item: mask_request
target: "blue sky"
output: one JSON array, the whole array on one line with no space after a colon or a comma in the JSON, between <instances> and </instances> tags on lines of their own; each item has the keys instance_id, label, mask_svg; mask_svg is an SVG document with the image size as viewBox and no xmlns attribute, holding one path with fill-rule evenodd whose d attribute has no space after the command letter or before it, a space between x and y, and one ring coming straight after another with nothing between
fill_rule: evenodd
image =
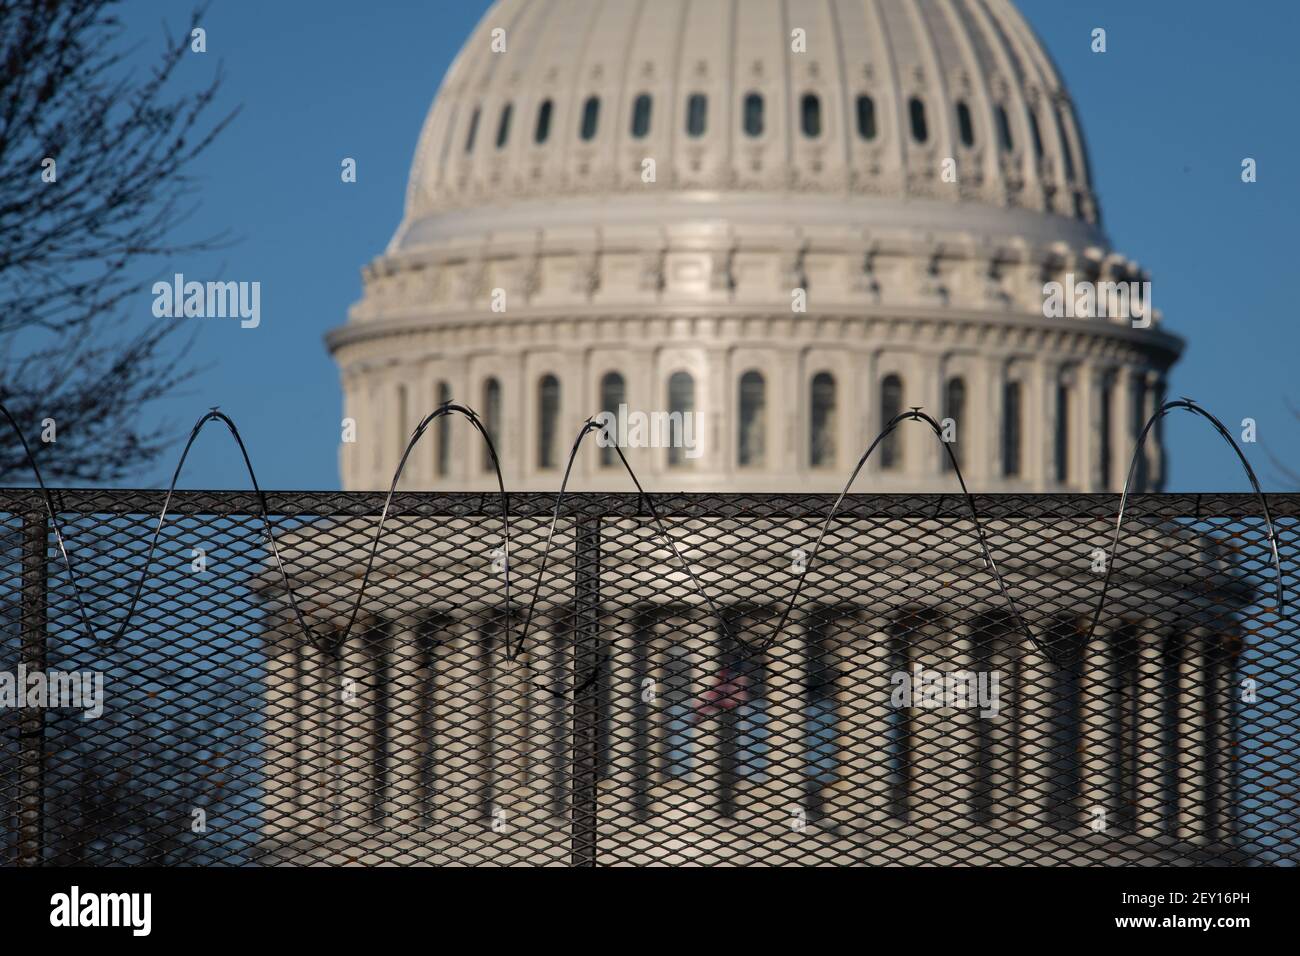
<instances>
[{"instance_id":1,"label":"blue sky","mask_svg":"<svg viewBox=\"0 0 1300 956\"><path fill-rule=\"evenodd\" d=\"M408 170L422 121L451 59L488 4L480 0L279 3L222 0L204 16L209 53L186 60L183 82L202 85L220 64L225 74L222 104L243 107L237 120L197 167L202 207L185 234L233 231L240 241L210 257L188 257L176 267L194 277L261 281L262 323L255 331L215 319L199 330L195 355L206 368L187 388L156 409L177 433L173 452L137 478L144 487L166 483L193 420L216 404L239 424L264 488L337 489L340 383L321 339L360 295L360 267L384 249L400 218ZM1155 303L1189 346L1171 381L1170 396L1190 395L1231 425L1248 416L1258 420L1261 439L1281 457L1300 467L1300 424L1285 408L1287 395L1300 407L1300 335L1292 314L1292 229L1300 198L1293 162L1300 151L1293 104L1300 77L1292 43L1300 30L1300 3L1273 0L1233 6L1212 0L1095 0L1087 4L1021 0L1022 8L1057 61L1083 120L1108 231L1117 248L1152 271ZM1167 426L1174 490L1245 490L1231 450L1199 419L1177 412ZM243 487L248 483L236 450L223 431L210 426L191 454L182 487ZM129 0L124 20L144 51L161 45L164 21L179 31L185 7L156 0ZM150 284L167 270L141 278L141 294L129 322L153 322ZM1258 444L1245 447L1269 490L1283 490ZM347 155L358 161L358 183L341 184L338 164ZM1259 182L1246 186L1239 178L1244 156L1258 160ZM1099 25L1108 31L1108 52L1091 53L1090 32Z\"/></svg>"}]
</instances>

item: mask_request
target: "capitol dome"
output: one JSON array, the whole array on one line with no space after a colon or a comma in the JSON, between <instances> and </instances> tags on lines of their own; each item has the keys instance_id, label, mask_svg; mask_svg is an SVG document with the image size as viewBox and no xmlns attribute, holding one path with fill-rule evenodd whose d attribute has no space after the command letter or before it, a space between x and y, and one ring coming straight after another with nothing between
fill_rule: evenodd
<instances>
[{"instance_id":1,"label":"capitol dome","mask_svg":"<svg viewBox=\"0 0 1300 956\"><path fill-rule=\"evenodd\" d=\"M606 504L591 522L516 521L507 546L466 495L400 505L378 532L371 513L326 518L278 541L338 640L327 655L305 645L284 601L268 615L267 722L279 742L268 757L263 811L269 853L286 862L550 863L601 858L606 863L1150 863L1225 858L1234 834L1231 705L1240 635L1217 609L1243 600L1187 578L1215 550L1189 528L1146 521L1138 533L1170 577L1134 560L1121 573L1128 612L1096 622L1096 548L1114 533L1110 515L1026 512L1015 498L985 538L959 520L869 504L835 524L835 545L812 538L817 499L766 492L838 491L882 426L917 405L939 419L969 486L977 492L1106 491L1122 487L1138 432L1159 404L1182 341L1162 329L1158 310L1050 308L1055 291L1147 281L1103 234L1075 112L1044 50L1008 0L503 0L490 8L451 68L420 135L403 219L386 251L364 269L364 295L327 341L340 366L345 398L341 472L347 489L386 489L416 423L448 400L475 407L498 449L507 490L556 492L574 436L593 415L619 419L616 439L648 492L747 492L717 511L684 494L664 497L667 530ZM498 476L477 432L444 415L406 461L405 488L496 492ZM956 490L944 444L907 421L879 447L854 489L890 493ZM1004 676L1008 705L978 714L894 702L894 679L917 667ZM587 439L570 482L573 490L632 490L615 450ZM1028 628L1069 653L1067 668L1015 628L980 542L998 556ZM1159 489L1165 474L1158 429L1135 469L1136 490ZM308 689L327 681L364 690L331 710L331 737ZM516 660L510 654L514 604L533 630ZM812 547L817 569L794 585L801 549ZM723 691L735 710L725 721L711 712ZM368 623L353 630L357 586ZM662 426L633 432L638 414Z\"/></svg>"},{"instance_id":2,"label":"capitol dome","mask_svg":"<svg viewBox=\"0 0 1300 956\"><path fill-rule=\"evenodd\" d=\"M1106 490L1121 486L1137 428L1156 406L1182 343L1153 322L1140 329L1126 317L1044 318L1044 288L1050 281L1133 282L1147 278L1138 265L1113 251L1100 225L1083 138L1067 93L1042 45L1009 0L502 0L490 8L449 71L420 135L402 222L386 252L365 269L365 295L328 341L342 369L347 412L358 428L340 458L346 488L386 487L414 423L449 398L475 407L498 438L508 487L557 488L572 437L588 417L606 410L697 416L697 448L628 447L628 458L653 489L836 490L885 420L913 405L954 422L962 470L979 490ZM437 428L408 464L405 486L469 489L496 485L470 429L450 422ZM925 491L951 487L940 445L911 425L886 443L858 489ZM625 488L614 454L593 444L575 467L574 488ZM1164 467L1157 435L1138 473L1140 487L1159 488Z\"/></svg>"}]
</instances>

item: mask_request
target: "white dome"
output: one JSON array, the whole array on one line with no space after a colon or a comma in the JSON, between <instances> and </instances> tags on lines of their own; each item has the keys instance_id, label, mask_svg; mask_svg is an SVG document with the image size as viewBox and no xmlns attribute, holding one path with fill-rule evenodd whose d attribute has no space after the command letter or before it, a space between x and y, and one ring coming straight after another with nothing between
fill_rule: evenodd
<instances>
[{"instance_id":1,"label":"white dome","mask_svg":"<svg viewBox=\"0 0 1300 956\"><path fill-rule=\"evenodd\" d=\"M1147 278L1138 265L1113 251L1098 222L1081 132L1049 58L1009 0L503 0L492 6L453 64L425 122L412 172L405 216L387 250L364 270L365 294L329 338L358 438L341 450L344 481L349 488L386 487L415 421L450 397L492 416L508 485L525 490L557 488L569 441L585 420L615 403L652 416L692 407L703 448L691 461L663 448L630 447L627 458L656 490L838 490L857 456L901 404L959 420L964 473L978 490L1107 490L1121 485L1137 428L1158 402L1183 343L1161 329L1158 310L1147 328L1115 315L1048 317L1043 309L1048 284L1136 282ZM409 485L455 489L494 487L475 437L459 424L410 459ZM899 492L949 489L942 447L918 433L864 473L860 487ZM574 488L624 488L627 477L590 449L574 468ZM1159 488L1165 464L1157 433L1137 478L1140 488Z\"/></svg>"},{"instance_id":2,"label":"white dome","mask_svg":"<svg viewBox=\"0 0 1300 956\"><path fill-rule=\"evenodd\" d=\"M491 8L449 71L420 137L408 198L408 225L449 210L568 196L644 195L643 162L655 159L658 200L667 192L797 194L801 197L918 197L1036 210L1096 222L1084 145L1067 95L1044 49L1009 0L501 0ZM945 158L955 159L956 185L941 178ZM421 230L409 225L403 236L419 237Z\"/></svg>"}]
</instances>

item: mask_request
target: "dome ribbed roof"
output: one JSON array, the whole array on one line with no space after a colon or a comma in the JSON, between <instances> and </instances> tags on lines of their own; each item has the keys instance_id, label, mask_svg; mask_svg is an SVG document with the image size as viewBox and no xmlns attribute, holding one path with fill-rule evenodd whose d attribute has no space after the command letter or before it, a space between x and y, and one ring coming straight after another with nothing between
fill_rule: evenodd
<instances>
[{"instance_id":1,"label":"dome ribbed roof","mask_svg":"<svg viewBox=\"0 0 1300 956\"><path fill-rule=\"evenodd\" d=\"M1046 212L1095 224L1099 215L1090 188L1085 148L1069 99L1045 51L1010 0L500 0L491 7L451 67L425 124L412 171L406 225L447 212L535 199L646 194L645 159L655 160L655 191L723 197L728 193L936 199ZM803 31L807 52L796 52L797 31ZM945 181L945 165L958 181Z\"/></svg>"}]
</instances>

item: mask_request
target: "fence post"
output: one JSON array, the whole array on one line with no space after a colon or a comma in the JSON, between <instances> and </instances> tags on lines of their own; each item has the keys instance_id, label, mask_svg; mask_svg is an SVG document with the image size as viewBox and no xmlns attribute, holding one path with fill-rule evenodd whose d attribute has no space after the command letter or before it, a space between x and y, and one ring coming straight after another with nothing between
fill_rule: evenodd
<instances>
[{"instance_id":1,"label":"fence post","mask_svg":"<svg viewBox=\"0 0 1300 956\"><path fill-rule=\"evenodd\" d=\"M23 512L21 622L21 645L20 660L28 674L46 669L47 577L48 565L47 536L47 515L37 501ZM17 865L22 866L41 866L44 853L44 779L45 773L44 708L27 706L20 711L19 732L20 739Z\"/></svg>"},{"instance_id":2,"label":"fence post","mask_svg":"<svg viewBox=\"0 0 1300 956\"><path fill-rule=\"evenodd\" d=\"M601 523L599 518L583 515L576 522L574 544L574 588L575 612L572 687L581 688L574 699L571 765L571 864L576 867L596 866L597 822L597 755L599 728L598 681L590 678L600 656L600 635Z\"/></svg>"}]
</instances>

